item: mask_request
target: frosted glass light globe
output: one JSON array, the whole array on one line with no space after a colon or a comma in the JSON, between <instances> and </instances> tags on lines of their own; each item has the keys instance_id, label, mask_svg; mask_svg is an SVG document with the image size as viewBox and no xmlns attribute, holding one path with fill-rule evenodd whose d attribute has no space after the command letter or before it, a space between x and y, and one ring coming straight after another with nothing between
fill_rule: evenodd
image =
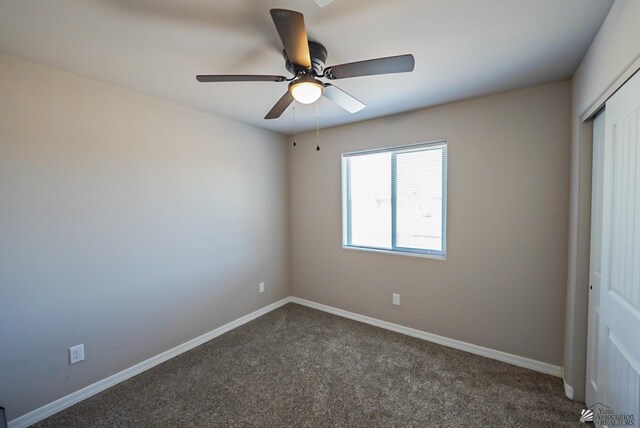
<instances>
[{"instance_id":1,"label":"frosted glass light globe","mask_svg":"<svg viewBox=\"0 0 640 428\"><path fill-rule=\"evenodd\" d=\"M295 100L303 104L312 104L318 100L324 91L324 87L321 82L314 79L300 79L291 84L290 89L291 94Z\"/></svg>"}]
</instances>

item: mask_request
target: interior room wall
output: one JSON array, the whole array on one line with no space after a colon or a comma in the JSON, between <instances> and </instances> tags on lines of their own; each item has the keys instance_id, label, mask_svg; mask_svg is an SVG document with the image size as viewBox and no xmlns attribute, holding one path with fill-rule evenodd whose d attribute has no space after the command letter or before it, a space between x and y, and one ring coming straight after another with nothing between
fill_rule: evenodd
<instances>
[{"instance_id":1,"label":"interior room wall","mask_svg":"<svg viewBox=\"0 0 640 428\"><path fill-rule=\"evenodd\" d=\"M289 265L287 149L282 136L59 71L0 56L0 295L0 405L5 406L10 420L290 295ZM86 361L69 366L68 347L83 343ZM266 281L266 293L258 294L259 281Z\"/></svg>"},{"instance_id":2,"label":"interior room wall","mask_svg":"<svg viewBox=\"0 0 640 428\"><path fill-rule=\"evenodd\" d=\"M578 400L584 400L588 299L591 188L591 152L592 128L590 123L583 123L581 117L616 80L625 71L640 57L640 2L633 0L616 0L582 61L573 78L571 122L572 136L571 163L571 195L569 249L569 261L567 281L567 301L563 368L567 394Z\"/></svg>"},{"instance_id":3,"label":"interior room wall","mask_svg":"<svg viewBox=\"0 0 640 428\"><path fill-rule=\"evenodd\" d=\"M566 287L569 180L571 83L569 80L430 108L320 131L321 150L317 153L315 131L298 136L297 147L289 146L292 292L294 296L443 336L556 365L562 363ZM442 260L342 249L341 177L341 153L430 141L448 140L448 195L447 260ZM392 306L391 293L401 293L401 306Z\"/></svg>"}]
</instances>

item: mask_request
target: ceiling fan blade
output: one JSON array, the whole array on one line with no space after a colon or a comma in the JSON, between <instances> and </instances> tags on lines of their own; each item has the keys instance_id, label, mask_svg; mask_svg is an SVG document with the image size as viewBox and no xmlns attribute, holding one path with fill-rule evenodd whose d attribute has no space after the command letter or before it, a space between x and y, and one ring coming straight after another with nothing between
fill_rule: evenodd
<instances>
[{"instance_id":1,"label":"ceiling fan blade","mask_svg":"<svg viewBox=\"0 0 640 428\"><path fill-rule=\"evenodd\" d=\"M325 71L325 77L329 79L339 79L363 76L407 72L413 71L415 64L414 56L410 54L360 61L328 67Z\"/></svg>"},{"instance_id":2,"label":"ceiling fan blade","mask_svg":"<svg viewBox=\"0 0 640 428\"><path fill-rule=\"evenodd\" d=\"M334 102L339 106L351 113L355 113L365 108L365 104L364 104L349 94L337 87L331 84L325 84L325 89L323 95Z\"/></svg>"},{"instance_id":3,"label":"ceiling fan blade","mask_svg":"<svg viewBox=\"0 0 640 428\"><path fill-rule=\"evenodd\" d=\"M284 47L285 52L290 62L296 65L306 68L311 68L311 61L307 35L303 15L299 12L283 9L271 9L270 13Z\"/></svg>"},{"instance_id":4,"label":"ceiling fan blade","mask_svg":"<svg viewBox=\"0 0 640 428\"><path fill-rule=\"evenodd\" d=\"M280 82L286 80L285 76L267 75L197 75L196 78L199 82L230 82L253 81L267 81Z\"/></svg>"},{"instance_id":5,"label":"ceiling fan blade","mask_svg":"<svg viewBox=\"0 0 640 428\"><path fill-rule=\"evenodd\" d=\"M264 119L274 119L279 118L282 114L294 100L293 96L292 96L288 90L277 102L267 114Z\"/></svg>"}]
</instances>

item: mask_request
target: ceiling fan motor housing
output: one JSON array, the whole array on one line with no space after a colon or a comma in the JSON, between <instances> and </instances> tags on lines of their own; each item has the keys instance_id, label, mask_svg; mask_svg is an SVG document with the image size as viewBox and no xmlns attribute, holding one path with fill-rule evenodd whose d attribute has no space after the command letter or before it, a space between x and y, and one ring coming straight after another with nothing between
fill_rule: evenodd
<instances>
[{"instance_id":1,"label":"ceiling fan motor housing","mask_svg":"<svg viewBox=\"0 0 640 428\"><path fill-rule=\"evenodd\" d=\"M318 77L322 76L328 56L327 49L320 43L313 41L308 41L313 74ZM307 71L305 68L291 63L287 57L286 52L283 51L286 69L294 75Z\"/></svg>"}]
</instances>

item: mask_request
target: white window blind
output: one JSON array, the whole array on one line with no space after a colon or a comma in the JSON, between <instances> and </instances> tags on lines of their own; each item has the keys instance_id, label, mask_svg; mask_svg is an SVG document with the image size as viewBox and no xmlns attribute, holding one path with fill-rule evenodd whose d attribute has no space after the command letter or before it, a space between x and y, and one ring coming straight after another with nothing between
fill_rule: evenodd
<instances>
[{"instance_id":1,"label":"white window blind","mask_svg":"<svg viewBox=\"0 0 640 428\"><path fill-rule=\"evenodd\" d=\"M371 151L343 154L343 190L344 246L354 248L424 254L440 257L445 257L446 219L446 141Z\"/></svg>"}]
</instances>

